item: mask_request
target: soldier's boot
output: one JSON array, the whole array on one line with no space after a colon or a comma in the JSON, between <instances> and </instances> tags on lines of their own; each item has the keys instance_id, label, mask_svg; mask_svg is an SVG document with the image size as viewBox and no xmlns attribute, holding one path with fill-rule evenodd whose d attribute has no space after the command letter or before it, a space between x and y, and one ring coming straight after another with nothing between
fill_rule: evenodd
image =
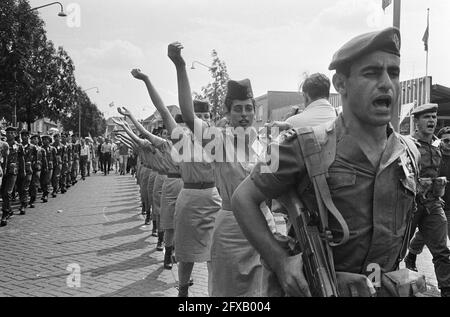
<instances>
[{"instance_id":1,"label":"soldier's boot","mask_svg":"<svg viewBox=\"0 0 450 317\"><path fill-rule=\"evenodd\" d=\"M19 208L20 215L24 215L26 214L25 207L26 209L26 205L22 204Z\"/></svg>"},{"instance_id":2,"label":"soldier's boot","mask_svg":"<svg viewBox=\"0 0 450 317\"><path fill-rule=\"evenodd\" d=\"M416 266L416 261L417 255L413 254L409 252L408 252L407 256L406 256L404 261L405 263L406 268L413 271L418 272L418 270Z\"/></svg>"},{"instance_id":3,"label":"soldier's boot","mask_svg":"<svg viewBox=\"0 0 450 317\"><path fill-rule=\"evenodd\" d=\"M2 214L0 222L0 227L3 227L7 225L7 221L8 211L4 209L2 210Z\"/></svg>"},{"instance_id":4,"label":"soldier's boot","mask_svg":"<svg viewBox=\"0 0 450 317\"><path fill-rule=\"evenodd\" d=\"M186 284L184 285L179 285L178 290L178 297L188 297L188 291L190 284Z\"/></svg>"},{"instance_id":5,"label":"soldier's boot","mask_svg":"<svg viewBox=\"0 0 450 317\"><path fill-rule=\"evenodd\" d=\"M29 203L29 207L31 208L35 208L34 201L35 203L36 197L31 197Z\"/></svg>"},{"instance_id":6,"label":"soldier's boot","mask_svg":"<svg viewBox=\"0 0 450 317\"><path fill-rule=\"evenodd\" d=\"M450 297L450 287L444 287L440 289L441 293L441 297Z\"/></svg>"},{"instance_id":7,"label":"soldier's boot","mask_svg":"<svg viewBox=\"0 0 450 317\"><path fill-rule=\"evenodd\" d=\"M51 195L52 195L52 198L56 198L57 196L56 192L54 190Z\"/></svg>"},{"instance_id":8,"label":"soldier's boot","mask_svg":"<svg viewBox=\"0 0 450 317\"><path fill-rule=\"evenodd\" d=\"M152 223L152 235L153 237L157 237L158 235L157 231L156 220L153 220Z\"/></svg>"},{"instance_id":9,"label":"soldier's boot","mask_svg":"<svg viewBox=\"0 0 450 317\"><path fill-rule=\"evenodd\" d=\"M173 247L165 247L164 264L164 268L168 270L171 270L172 268L172 255Z\"/></svg>"},{"instance_id":10,"label":"soldier's boot","mask_svg":"<svg viewBox=\"0 0 450 317\"><path fill-rule=\"evenodd\" d=\"M43 197L42 195L41 199L43 203L47 203L48 201L48 194L43 194Z\"/></svg>"},{"instance_id":11,"label":"soldier's boot","mask_svg":"<svg viewBox=\"0 0 450 317\"><path fill-rule=\"evenodd\" d=\"M164 238L164 231L160 231L159 233L158 231L158 240L156 250L159 251L163 251L163 246L162 246Z\"/></svg>"},{"instance_id":12,"label":"soldier's boot","mask_svg":"<svg viewBox=\"0 0 450 317\"><path fill-rule=\"evenodd\" d=\"M145 221L145 225L149 225L151 221L150 219L150 215L149 211L146 215Z\"/></svg>"}]
</instances>

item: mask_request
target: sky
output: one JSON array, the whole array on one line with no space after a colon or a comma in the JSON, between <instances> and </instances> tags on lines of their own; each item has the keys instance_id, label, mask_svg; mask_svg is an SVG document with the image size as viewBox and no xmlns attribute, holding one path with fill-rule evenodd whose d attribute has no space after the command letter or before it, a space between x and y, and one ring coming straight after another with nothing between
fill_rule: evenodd
<instances>
[{"instance_id":1,"label":"sky","mask_svg":"<svg viewBox=\"0 0 450 317\"><path fill-rule=\"evenodd\" d=\"M212 62L211 51L215 48L220 59L225 61L231 79L238 80L250 78L255 96L259 96L271 91L297 91L305 73L322 72L330 77L334 74L327 69L334 53L346 42L356 35L382 29L392 25L393 4L384 13L381 7L382 0L127 0L85 0L71 1L61 0L68 17L58 17L59 7L55 5L39 9L40 15L46 24L47 36L57 46L63 46L74 61L76 82L85 89L98 86L99 93L94 89L86 91L91 99L104 114L106 118L117 115L116 109L109 107L110 103L127 107L140 119L150 116L155 110L143 83L133 78L130 73L131 69L138 68L147 73L166 105L178 104L176 75L175 68L167 56L167 45L178 40L184 45L183 55L186 62L192 90L198 92L212 80L208 69L197 64L195 70L189 67L194 60L208 65ZM429 73L433 78L433 83L450 87L450 0L403 0L401 16L402 53L401 62L401 80L405 80L425 76L426 54L422 40L427 24L427 8L430 8ZM52 2L47 0L29 0L31 6L35 7Z\"/></svg>"}]
</instances>

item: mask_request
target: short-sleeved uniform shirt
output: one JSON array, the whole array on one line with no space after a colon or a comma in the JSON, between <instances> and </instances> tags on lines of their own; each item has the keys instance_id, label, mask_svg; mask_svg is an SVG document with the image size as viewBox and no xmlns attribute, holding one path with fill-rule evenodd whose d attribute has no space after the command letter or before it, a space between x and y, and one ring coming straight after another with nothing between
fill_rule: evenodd
<instances>
[{"instance_id":1,"label":"short-sleeved uniform shirt","mask_svg":"<svg viewBox=\"0 0 450 317\"><path fill-rule=\"evenodd\" d=\"M336 271L350 272L361 274L368 274L369 263L378 264L383 271L391 271L395 269L395 265L401 250L401 246L413 205L416 186L415 180L405 176L405 172L400 164L400 156L405 155L407 147L404 143L400 141L400 136L388 128L387 132L388 138L379 166L373 166L359 146L356 139L347 133L342 116L333 123L336 134L336 158L328 170L327 181L334 204L341 213L347 223L350 233L349 241L345 244L333 248L333 253ZM275 198L285 193L293 187L297 187L301 179L308 177L302 156L294 145L297 141L295 137L284 140L280 143L278 153L273 153L272 159L279 159L279 169L272 173L260 173L262 164L258 164L252 172L251 177L256 186L269 198ZM314 190L309 186L301 196L308 208L316 208ZM329 214L329 228L332 232L334 237L342 237L342 231L337 221Z\"/></svg>"}]
</instances>

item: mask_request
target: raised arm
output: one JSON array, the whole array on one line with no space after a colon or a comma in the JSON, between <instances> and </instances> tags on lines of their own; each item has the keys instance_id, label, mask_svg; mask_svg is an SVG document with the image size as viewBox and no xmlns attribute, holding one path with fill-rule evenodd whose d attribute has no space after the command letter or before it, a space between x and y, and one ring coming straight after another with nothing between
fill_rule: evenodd
<instances>
[{"instance_id":1,"label":"raised arm","mask_svg":"<svg viewBox=\"0 0 450 317\"><path fill-rule=\"evenodd\" d=\"M153 134L148 131L134 119L133 123L138 125L136 126L140 132L144 135L146 139L150 141L154 146L159 146L166 142L164 139L157 136ZM113 119L114 122L119 125L126 131L128 135L134 139L133 134L136 138L141 139L137 136L136 136L126 122L122 120L119 121L115 119ZM134 117L129 110L128 110L124 107L120 108L118 108L119 113L123 115L128 116L131 118L129 119L134 118ZM139 129L140 125L141 129Z\"/></svg>"},{"instance_id":2,"label":"raised arm","mask_svg":"<svg viewBox=\"0 0 450 317\"><path fill-rule=\"evenodd\" d=\"M167 129L170 135L173 130L178 126L174 119L169 110L165 105L157 91L152 84L148 76L142 72L138 69L132 69L131 73L133 77L144 82L146 86L151 99L156 108L159 112Z\"/></svg>"},{"instance_id":3,"label":"raised arm","mask_svg":"<svg viewBox=\"0 0 450 317\"><path fill-rule=\"evenodd\" d=\"M203 129L207 127L207 124L202 120L196 117L194 110L190 86L189 80L187 74L185 61L181 55L182 44L178 42L174 42L168 46L168 55L174 64L176 68L177 73L178 89L178 93L179 105L182 113L183 119L189 128L193 131L203 131Z\"/></svg>"}]
</instances>

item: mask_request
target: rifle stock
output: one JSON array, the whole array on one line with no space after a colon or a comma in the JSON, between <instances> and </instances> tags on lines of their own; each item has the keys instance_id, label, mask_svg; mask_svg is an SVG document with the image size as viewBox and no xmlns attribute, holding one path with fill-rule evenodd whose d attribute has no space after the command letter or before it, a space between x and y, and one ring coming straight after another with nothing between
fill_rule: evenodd
<instances>
[{"instance_id":1,"label":"rifle stock","mask_svg":"<svg viewBox=\"0 0 450 317\"><path fill-rule=\"evenodd\" d=\"M276 199L286 208L291 224L294 229L296 237L301 249L304 268L304 274L308 283L312 297L338 297L336 277L332 263L328 260L331 258L331 249L326 240L322 239L322 235L317 226L311 224L310 217L304 205L297 195L295 191L291 190L290 192Z\"/></svg>"}]
</instances>

